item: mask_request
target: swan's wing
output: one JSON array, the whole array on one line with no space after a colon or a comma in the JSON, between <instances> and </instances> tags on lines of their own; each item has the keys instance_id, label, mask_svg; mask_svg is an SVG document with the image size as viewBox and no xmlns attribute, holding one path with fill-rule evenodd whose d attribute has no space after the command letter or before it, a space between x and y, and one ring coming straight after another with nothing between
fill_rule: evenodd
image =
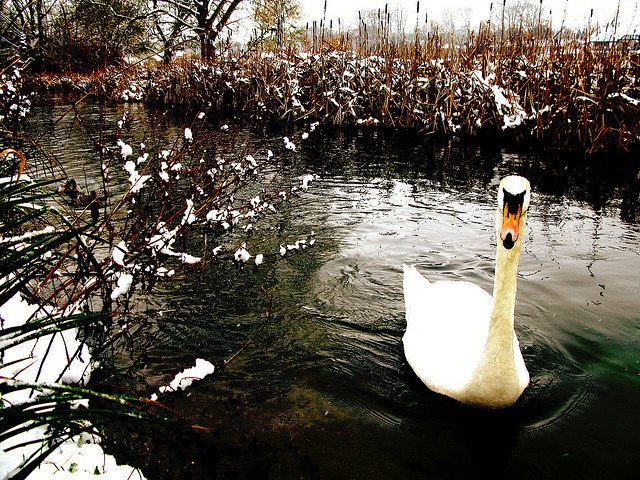
<instances>
[{"instance_id":1,"label":"swan's wing","mask_svg":"<svg viewBox=\"0 0 640 480\"><path fill-rule=\"evenodd\" d=\"M530 379L530 376L520 349L519 341L515 332L513 336L514 346L514 362L516 370L521 392L525 389L529 383Z\"/></svg>"},{"instance_id":2,"label":"swan's wing","mask_svg":"<svg viewBox=\"0 0 640 480\"><path fill-rule=\"evenodd\" d=\"M407 327L403 340L406 358L415 372L428 387L439 392L449 394L453 391L462 390L472 375L483 352L487 340L492 300L491 295L472 283L460 281L440 281L431 283L412 266L405 266L403 286L404 292Z\"/></svg>"}]
</instances>

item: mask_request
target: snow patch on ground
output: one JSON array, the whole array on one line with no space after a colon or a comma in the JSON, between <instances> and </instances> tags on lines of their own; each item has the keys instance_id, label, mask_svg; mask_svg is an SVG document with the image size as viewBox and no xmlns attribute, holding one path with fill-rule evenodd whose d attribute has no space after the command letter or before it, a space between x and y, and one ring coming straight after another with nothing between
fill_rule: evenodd
<instances>
[{"instance_id":1,"label":"snow patch on ground","mask_svg":"<svg viewBox=\"0 0 640 480\"><path fill-rule=\"evenodd\" d=\"M88 381L92 368L88 347L77 339L78 332L75 328L30 339L23 335L6 336L0 347L2 354L0 366L0 378L4 379L1 383L11 382L84 384ZM116 480L145 479L141 473L129 466L118 465L114 457L103 452L96 435L82 434L60 443L27 478L29 480L103 477ZM49 437L46 426L33 426L0 442L0 478L10 478L18 473L25 460L49 448L47 441ZM17 293L0 307L0 316L3 330L56 315L52 309L45 310L29 303ZM28 388L2 394L1 400L4 405L21 404L29 401L32 396L41 394ZM77 313L78 307L64 313ZM30 423L26 422L21 426L29 427Z\"/></svg>"}]
</instances>

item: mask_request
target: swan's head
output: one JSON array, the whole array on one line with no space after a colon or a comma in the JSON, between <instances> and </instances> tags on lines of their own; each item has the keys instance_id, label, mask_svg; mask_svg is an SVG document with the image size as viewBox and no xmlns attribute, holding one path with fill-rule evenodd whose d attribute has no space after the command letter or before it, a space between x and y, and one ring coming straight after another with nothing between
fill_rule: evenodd
<instances>
[{"instance_id":1,"label":"swan's head","mask_svg":"<svg viewBox=\"0 0 640 480\"><path fill-rule=\"evenodd\" d=\"M524 225L524 220L529 206L530 196L530 184L528 180L520 176L506 176L500 183L498 194L498 228L499 240L506 249L511 249L520 237L521 229Z\"/></svg>"}]
</instances>

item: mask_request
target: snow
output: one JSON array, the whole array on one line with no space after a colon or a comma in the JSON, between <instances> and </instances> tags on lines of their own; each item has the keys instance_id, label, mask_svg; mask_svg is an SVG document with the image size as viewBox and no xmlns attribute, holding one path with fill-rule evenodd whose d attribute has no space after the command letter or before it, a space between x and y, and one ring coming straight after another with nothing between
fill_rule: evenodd
<instances>
[{"instance_id":1,"label":"snow","mask_svg":"<svg viewBox=\"0 0 640 480\"><path fill-rule=\"evenodd\" d=\"M117 140L117 145L120 146L120 153L122 157L126 160L127 157L133 154L133 150L131 146L125 143L120 139Z\"/></svg>"},{"instance_id":2,"label":"snow","mask_svg":"<svg viewBox=\"0 0 640 480\"><path fill-rule=\"evenodd\" d=\"M252 155L247 155L245 158L245 160L249 163L251 167L255 169L258 165L256 160L255 159Z\"/></svg>"},{"instance_id":3,"label":"snow","mask_svg":"<svg viewBox=\"0 0 640 480\"><path fill-rule=\"evenodd\" d=\"M147 161L150 153L146 152L145 153L139 156L136 162L138 165ZM141 148L144 148L144 146L141 146Z\"/></svg>"},{"instance_id":4,"label":"snow","mask_svg":"<svg viewBox=\"0 0 640 480\"><path fill-rule=\"evenodd\" d=\"M112 291L111 295L111 299L115 300L122 295L127 293L132 285L133 277L130 273L118 272L116 275L117 280L117 284L116 288Z\"/></svg>"},{"instance_id":5,"label":"snow","mask_svg":"<svg viewBox=\"0 0 640 480\"><path fill-rule=\"evenodd\" d=\"M193 213L194 203L192 199L188 199L186 200L187 206L181 223L182 225L187 224L192 224L196 219L196 217Z\"/></svg>"},{"instance_id":6,"label":"snow","mask_svg":"<svg viewBox=\"0 0 640 480\"><path fill-rule=\"evenodd\" d=\"M213 373L215 369L214 365L203 359L197 358L194 367L188 368L177 374L168 386L163 386L159 387L159 391L162 393L181 390L184 390L188 387L195 381L201 380L208 375Z\"/></svg>"},{"instance_id":7,"label":"snow","mask_svg":"<svg viewBox=\"0 0 640 480\"><path fill-rule=\"evenodd\" d=\"M157 227L158 233L152 236L148 241L148 245L154 255L160 253L165 255L179 258L182 263L189 264L199 263L202 259L185 253L173 251L172 246L175 242L181 225L193 221L191 210L193 207L193 202L187 199L187 209L183 218L182 224L177 226L171 230L167 228L164 222L160 222Z\"/></svg>"},{"instance_id":8,"label":"snow","mask_svg":"<svg viewBox=\"0 0 640 480\"><path fill-rule=\"evenodd\" d=\"M497 108L499 112L503 112L503 108L508 111L510 108L510 103L505 96L502 88L496 85L492 85L491 89L494 95L494 99Z\"/></svg>"},{"instance_id":9,"label":"snow","mask_svg":"<svg viewBox=\"0 0 640 480\"><path fill-rule=\"evenodd\" d=\"M237 261L244 263L248 261L251 257L249 253L246 249L246 244L242 244L242 245L234 254L234 260Z\"/></svg>"},{"instance_id":10,"label":"snow","mask_svg":"<svg viewBox=\"0 0 640 480\"><path fill-rule=\"evenodd\" d=\"M84 384L88 381L91 371L90 355L87 346L76 339L78 333L74 328L33 339L14 337L1 346L3 353L0 374L3 383L38 382L46 385L58 382L73 384ZM95 436L85 433L64 441L28 476L27 480L54 479L76 479L101 477L117 480L134 479L143 480L144 476L131 467L118 465L114 457L104 453ZM18 434L10 436L0 443L0 478L9 478L17 474L24 460L39 452L45 445L48 434L46 426L33 426ZM56 315L51 309L46 311L28 303L17 293L0 307L0 315L5 329L22 325L29 320L45 317L46 313ZM11 404L26 403L34 393L28 388L2 394L2 401ZM30 427L27 421L22 427ZM75 310L65 313L72 314Z\"/></svg>"},{"instance_id":11,"label":"snow","mask_svg":"<svg viewBox=\"0 0 640 480\"><path fill-rule=\"evenodd\" d=\"M208 222L210 222L214 223L219 221L223 218L223 214L219 210L213 209L207 213L205 217Z\"/></svg>"},{"instance_id":12,"label":"snow","mask_svg":"<svg viewBox=\"0 0 640 480\"><path fill-rule=\"evenodd\" d=\"M167 278L171 277L175 274L175 270L173 269L170 270L165 267L158 267L155 272L158 277L167 277Z\"/></svg>"},{"instance_id":13,"label":"snow","mask_svg":"<svg viewBox=\"0 0 640 480\"><path fill-rule=\"evenodd\" d=\"M13 337L5 336L1 343L0 384L12 381L79 384L84 385L89 379L93 366L88 346L77 339L78 333L76 328L45 334L34 340L16 333ZM117 466L114 458L105 454L93 436L80 435L63 443L27 478L81 478L103 474L107 478L144 478L130 467ZM169 225L159 221L155 231L147 233L146 253L151 256L162 254L179 259L183 264L193 264L203 261L199 257L173 250L175 241L184 229L202 219L202 204L195 205L201 198L195 193L185 204L178 205ZM153 176L139 173L138 167L152 169L158 185L178 177L176 172L187 174L180 163L172 163L170 150L164 150L158 155L159 171L141 143L136 159L133 147L117 138L115 147L111 147L112 154L122 157L118 163L129 175L130 193L138 193ZM217 199L212 202L214 208L206 214L207 221L218 222L226 230L237 224L249 234L254 224L249 220L264 213L276 211L269 193L264 189L249 200L240 193L235 201L232 195L218 203ZM134 265L139 250L129 251L134 246L131 239L118 241L106 259L105 276L113 287L110 296L113 301L133 292L134 278L144 267ZM46 427L33 427L20 436L14 436L0 443L0 478L13 475L23 460L40 448L47 434ZM25 301L18 293L0 307L3 328L9 328L50 315L54 317L81 312L81 305L73 305L63 312L40 308ZM160 388L160 392L183 390L194 382L214 372L214 365L199 358L195 366L180 373L166 386ZM231 172L235 175L253 173L259 164L252 155L247 155L237 162L220 160L211 170L217 179ZM232 254L235 261L245 263L251 260L257 266L264 264L265 255L261 253L252 256L247 249L247 244L243 243L236 251L219 246L212 250L214 257L221 252ZM34 395L42 395L30 389L23 389L2 395L2 402L13 403L27 402ZM37 235L52 233L56 230L49 226L44 229L6 238L0 236L0 242L21 242ZM161 277L171 277L175 272L155 263L144 271ZM290 250L302 250L309 244L306 240L300 240L280 247L280 255L285 255ZM306 190L316 175L300 176L301 188ZM288 138L284 137L285 148L295 151L297 146ZM184 139L191 142L194 134L189 127L184 129ZM276 192L274 196L286 199L289 191ZM6 452L11 446L25 442L21 447ZM29 181L28 175L23 174L20 181ZM273 151L267 150L267 159L273 157ZM95 277L86 281L87 285L97 281ZM301 139L306 140L310 135L304 132ZM200 195L207 193L200 189ZM12 178L5 181L17 181ZM183 213L178 209L184 207Z\"/></svg>"},{"instance_id":14,"label":"snow","mask_svg":"<svg viewBox=\"0 0 640 480\"><path fill-rule=\"evenodd\" d=\"M4 237L0 235L0 243L5 243L9 242L13 243L18 242L40 235L47 234L55 232L55 228L52 226L48 226L40 230L28 232L21 235L9 237Z\"/></svg>"},{"instance_id":15,"label":"snow","mask_svg":"<svg viewBox=\"0 0 640 480\"><path fill-rule=\"evenodd\" d=\"M166 182L169 182L170 178L168 173L167 170L169 168L168 165L165 161L162 161L160 167L160 171L159 175L162 180Z\"/></svg>"},{"instance_id":16,"label":"snow","mask_svg":"<svg viewBox=\"0 0 640 480\"><path fill-rule=\"evenodd\" d=\"M83 433L68 440L59 446L28 476L26 480L60 480L71 479L76 480L102 478L125 480L144 480L144 476L137 470L125 465L118 465L114 457L105 453L99 443L99 437L87 433ZM32 443L6 453L3 449L10 446L6 441L0 444L0 478L9 478L17 473L16 469L20 467L23 457L39 451L43 440L47 439L47 432L45 427L36 427L17 436L13 439Z\"/></svg>"},{"instance_id":17,"label":"snow","mask_svg":"<svg viewBox=\"0 0 640 480\"><path fill-rule=\"evenodd\" d=\"M121 241L112 251L112 258L113 262L122 267L127 267L124 261L124 255L129 252L124 241Z\"/></svg>"},{"instance_id":18,"label":"snow","mask_svg":"<svg viewBox=\"0 0 640 480\"><path fill-rule=\"evenodd\" d=\"M130 174L129 181L131 185L130 190L131 193L138 193L142 188L147 180L148 180L152 177L149 175L140 175L136 168L136 163L130 160L125 163L124 169Z\"/></svg>"},{"instance_id":19,"label":"snow","mask_svg":"<svg viewBox=\"0 0 640 480\"><path fill-rule=\"evenodd\" d=\"M2 361L0 365L0 378L19 380L25 382L37 382L53 383L58 382L83 384L87 382L91 371L90 358L88 347L76 339L77 333L75 329L69 329L30 339L26 335L7 336L0 346L3 350ZM3 320L3 329L21 326L32 319L44 318L47 314L56 315L51 309L42 310L26 301L17 293L0 307L0 316ZM29 389L6 393L2 397L3 401L13 403L21 403L28 400L31 394Z\"/></svg>"},{"instance_id":20,"label":"snow","mask_svg":"<svg viewBox=\"0 0 640 480\"><path fill-rule=\"evenodd\" d=\"M19 179L16 174L10 177L4 177L0 178L0 184L11 183L9 184L15 183L19 181L27 183L31 183L31 179L28 175L23 172Z\"/></svg>"},{"instance_id":21,"label":"snow","mask_svg":"<svg viewBox=\"0 0 640 480\"><path fill-rule=\"evenodd\" d=\"M306 174L301 178L302 182L301 187L303 190L307 190L309 187L309 183L314 180L317 179L317 176L312 174Z\"/></svg>"},{"instance_id":22,"label":"snow","mask_svg":"<svg viewBox=\"0 0 640 480\"><path fill-rule=\"evenodd\" d=\"M624 93L612 93L614 94L609 94L609 98L621 98L629 103L634 106L639 106L640 104L640 100L634 98L629 96Z\"/></svg>"},{"instance_id":23,"label":"snow","mask_svg":"<svg viewBox=\"0 0 640 480\"><path fill-rule=\"evenodd\" d=\"M195 264L201 262L202 259L199 257L193 256L189 254L184 253L180 253L179 256L181 262L185 264Z\"/></svg>"},{"instance_id":24,"label":"snow","mask_svg":"<svg viewBox=\"0 0 640 480\"><path fill-rule=\"evenodd\" d=\"M285 146L287 149L294 151L296 150L296 147L294 143L290 141L290 139L289 138L285 136L283 139Z\"/></svg>"},{"instance_id":25,"label":"snow","mask_svg":"<svg viewBox=\"0 0 640 480\"><path fill-rule=\"evenodd\" d=\"M574 99L577 101L589 102L590 103L596 105L598 104L598 102L591 98L583 95L579 96L578 96Z\"/></svg>"}]
</instances>

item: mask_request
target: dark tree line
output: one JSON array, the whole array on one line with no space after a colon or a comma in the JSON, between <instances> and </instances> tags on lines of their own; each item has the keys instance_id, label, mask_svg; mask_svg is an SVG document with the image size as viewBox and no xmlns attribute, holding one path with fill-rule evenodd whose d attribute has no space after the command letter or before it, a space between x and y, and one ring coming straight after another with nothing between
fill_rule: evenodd
<instances>
[{"instance_id":1,"label":"dark tree line","mask_svg":"<svg viewBox=\"0 0 640 480\"><path fill-rule=\"evenodd\" d=\"M3 64L10 63L15 58L31 59L35 69L54 71L92 71L122 61L126 56L157 52L168 62L177 50L190 50L199 54L205 59L211 59L215 54L216 44L230 28L233 15L243 3L250 4L247 0L7 0L0 3L0 56Z\"/></svg>"}]
</instances>

